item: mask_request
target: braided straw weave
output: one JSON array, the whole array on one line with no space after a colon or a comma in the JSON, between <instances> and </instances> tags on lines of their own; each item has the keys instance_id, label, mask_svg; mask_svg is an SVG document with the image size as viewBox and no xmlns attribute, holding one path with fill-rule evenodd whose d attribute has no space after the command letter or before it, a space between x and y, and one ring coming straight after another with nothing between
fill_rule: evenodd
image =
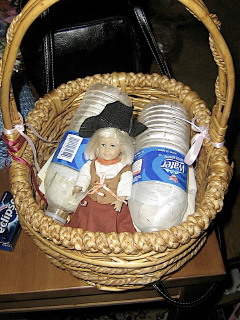
<instances>
[{"instance_id":1,"label":"braided straw weave","mask_svg":"<svg viewBox=\"0 0 240 320\"><path fill-rule=\"evenodd\" d=\"M183 265L201 249L206 239L208 227L222 207L225 194L232 176L232 169L228 162L228 153L226 147L216 148L206 138L196 163L196 177L198 189L196 203L196 211L178 226L152 233L115 233L89 232L78 228L74 229L60 225L44 214L44 203L34 188L29 167L13 159L10 171L11 188L22 226L35 242L45 253L49 260L57 266L69 272L76 277L98 286L99 289L116 291L139 288L160 279L164 279ZM50 141L60 140L84 94L89 87L98 82L111 84L119 87L131 97L137 116L145 103L161 97L168 97L182 102L188 111L191 118L197 117L199 126L208 125L211 142L220 143L224 140L234 92L234 72L231 56L219 30L220 23L215 15L211 15L201 0L179 0L198 19L203 22L210 34L210 47L218 69L218 75L216 83L216 103L211 112L198 95L187 86L177 81L158 74L148 74L118 73L98 75L75 80L62 85L37 101L34 109L30 112L26 121L32 125L41 136ZM8 131L20 122L11 88L11 76L17 52L23 36L34 19L57 0L30 0L8 30L7 44L1 64L2 98L2 110L4 126ZM45 163L54 150L55 145L41 141L28 129L27 134L36 146L40 167ZM32 150L26 141L14 155L21 157L34 167ZM20 135L15 131L11 134L7 134L6 138L14 143Z\"/></svg>"}]
</instances>

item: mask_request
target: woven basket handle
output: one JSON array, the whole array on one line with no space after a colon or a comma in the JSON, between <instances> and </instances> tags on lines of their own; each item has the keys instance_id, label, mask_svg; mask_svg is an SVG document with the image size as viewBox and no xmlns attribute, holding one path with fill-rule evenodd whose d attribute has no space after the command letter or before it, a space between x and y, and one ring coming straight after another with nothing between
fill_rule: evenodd
<instances>
[{"instance_id":1,"label":"woven basket handle","mask_svg":"<svg viewBox=\"0 0 240 320\"><path fill-rule=\"evenodd\" d=\"M212 115L209 132L211 140L217 143L223 143L226 134L227 124L231 111L235 87L235 73L232 58L227 45L220 31L221 24L216 15L214 14L210 14L202 0L177 0L180 2L199 20L205 25L209 32L209 42L213 57L218 69L218 76L215 85L216 102L212 110Z\"/></svg>"},{"instance_id":2,"label":"woven basket handle","mask_svg":"<svg viewBox=\"0 0 240 320\"><path fill-rule=\"evenodd\" d=\"M219 30L220 24L215 15L211 15L208 11L202 0L178 0L198 19L206 26L210 34L210 47L212 51L214 59L218 67L218 76L216 84L216 103L213 109L212 120L210 126L210 137L216 142L223 142L225 136L226 128L231 109L234 92L234 70L231 55L225 42ZM48 8L60 0L29 0L18 16L14 19L9 28L7 34L7 43L1 63L1 67L2 93L1 102L4 129L10 130L20 121L16 105L11 88L11 77L18 51L23 37L29 27L36 18ZM8 137L14 141L15 137Z\"/></svg>"}]
</instances>

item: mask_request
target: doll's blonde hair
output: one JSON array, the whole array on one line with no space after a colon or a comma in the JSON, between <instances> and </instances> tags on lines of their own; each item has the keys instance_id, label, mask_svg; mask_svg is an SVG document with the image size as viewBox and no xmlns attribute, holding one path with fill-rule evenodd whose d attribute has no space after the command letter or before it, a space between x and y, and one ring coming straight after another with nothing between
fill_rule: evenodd
<instances>
[{"instance_id":1,"label":"doll's blonde hair","mask_svg":"<svg viewBox=\"0 0 240 320\"><path fill-rule=\"evenodd\" d=\"M120 147L121 152L120 155L121 160L125 166L126 164L132 165L134 155L133 138L130 137L127 132L121 131L120 129L108 127L109 128L101 128L96 131L91 138L88 143L85 151L85 155L86 159L91 160L95 159L98 155L99 151L99 142L101 138L108 138L110 137L116 139L117 142Z\"/></svg>"}]
</instances>

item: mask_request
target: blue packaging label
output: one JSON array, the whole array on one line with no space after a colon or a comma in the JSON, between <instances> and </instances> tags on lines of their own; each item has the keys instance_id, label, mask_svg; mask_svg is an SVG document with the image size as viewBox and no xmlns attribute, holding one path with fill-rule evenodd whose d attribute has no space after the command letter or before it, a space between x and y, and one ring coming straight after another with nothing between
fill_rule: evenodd
<instances>
[{"instance_id":1,"label":"blue packaging label","mask_svg":"<svg viewBox=\"0 0 240 320\"><path fill-rule=\"evenodd\" d=\"M87 162L87 161L84 154L86 147L87 144L89 140L88 138L83 138L78 135L78 132L72 131L66 131L60 143L59 144L57 149L52 160L53 163L58 163L76 170L79 171L83 165L83 164Z\"/></svg>"},{"instance_id":2,"label":"blue packaging label","mask_svg":"<svg viewBox=\"0 0 240 320\"><path fill-rule=\"evenodd\" d=\"M174 150L166 148L156 147L152 147L150 148L145 148L140 150L135 154L133 166L133 184L142 181L153 181L151 180L159 181L175 185L181 188L186 192L187 186L187 178L188 166L184 162L184 155Z\"/></svg>"},{"instance_id":3,"label":"blue packaging label","mask_svg":"<svg viewBox=\"0 0 240 320\"><path fill-rule=\"evenodd\" d=\"M17 212L15 206L12 195L9 191L4 192L4 193L0 203L0 249L9 250L10 252L13 248L13 241L16 235L20 229L20 225Z\"/></svg>"}]
</instances>

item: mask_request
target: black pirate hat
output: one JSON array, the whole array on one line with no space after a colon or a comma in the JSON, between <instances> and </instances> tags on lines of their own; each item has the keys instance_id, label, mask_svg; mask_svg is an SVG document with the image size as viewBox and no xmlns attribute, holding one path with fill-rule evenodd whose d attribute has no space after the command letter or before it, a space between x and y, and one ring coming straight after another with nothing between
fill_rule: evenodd
<instances>
[{"instance_id":1,"label":"black pirate hat","mask_svg":"<svg viewBox=\"0 0 240 320\"><path fill-rule=\"evenodd\" d=\"M82 124L79 131L79 135L84 138L91 137L95 131L101 128L112 127L117 128L128 133L130 136L134 137L146 130L148 128L143 124L135 120L133 116L133 107L126 106L119 101L114 102L106 105L102 112L98 115L87 118Z\"/></svg>"}]
</instances>

